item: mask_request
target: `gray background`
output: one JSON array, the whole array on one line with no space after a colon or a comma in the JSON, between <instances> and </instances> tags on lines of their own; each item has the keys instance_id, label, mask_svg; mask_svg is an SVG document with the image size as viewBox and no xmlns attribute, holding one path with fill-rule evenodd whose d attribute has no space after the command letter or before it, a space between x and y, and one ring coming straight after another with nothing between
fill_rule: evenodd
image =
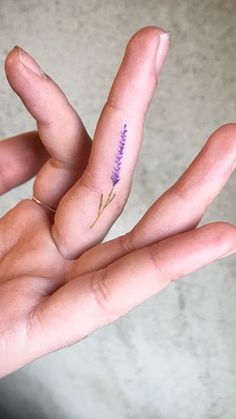
<instances>
[{"instance_id":1,"label":"gray background","mask_svg":"<svg viewBox=\"0 0 236 419\"><path fill-rule=\"evenodd\" d=\"M34 129L35 124L6 82L3 65L6 54L16 43L28 50L38 61L46 72L58 82L80 114L92 136L97 119L122 56L126 43L135 31L146 25L158 25L172 32L171 50L156 93L147 117L144 139L131 196L126 209L109 234L108 239L124 232L134 224L158 195L170 185L193 158L212 131L224 123L235 121L236 65L236 1L153 0L119 1L78 0L28 1L0 0L0 59L1 63L0 84L1 105L0 114L0 138ZM236 312L235 255L215 263L170 286L113 324L97 332L77 345L50 355L0 381L0 405L5 412L2 417L41 419L137 419L236 419L236 335ZM236 224L236 177L232 178L202 221L227 220ZM20 199L31 195L31 181L4 196L0 201L2 214Z\"/></svg>"}]
</instances>

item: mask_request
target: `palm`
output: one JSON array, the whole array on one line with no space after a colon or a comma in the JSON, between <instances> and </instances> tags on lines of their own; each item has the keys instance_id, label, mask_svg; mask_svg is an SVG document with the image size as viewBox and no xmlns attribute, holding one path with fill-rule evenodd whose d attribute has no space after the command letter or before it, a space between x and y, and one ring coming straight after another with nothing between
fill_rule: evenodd
<instances>
[{"instance_id":1,"label":"palm","mask_svg":"<svg viewBox=\"0 0 236 419\"><path fill-rule=\"evenodd\" d=\"M225 125L213 133L201 151L184 173L148 210L139 222L130 232L113 240L101 243L106 234L123 209L129 194L137 158L141 143L144 118L168 50L169 40L160 28L150 27L141 30L131 39L96 128L92 146L87 132L77 113L69 103L64 94L48 75L43 75L32 58L14 48L6 59L6 74L11 86L20 97L37 122L38 132L31 132L1 141L0 166L0 190L1 194L36 175L33 190L34 195L42 204L26 199L8 212L0 221L0 377L5 375L42 355L84 338L93 331L111 322L165 287L169 282L189 273L214 260L234 252L236 243L235 227L226 223L213 223L196 228L204 213L229 178L235 166L236 154L236 124ZM56 210L48 210L45 205Z\"/></svg>"},{"instance_id":2,"label":"palm","mask_svg":"<svg viewBox=\"0 0 236 419\"><path fill-rule=\"evenodd\" d=\"M2 248L0 254L0 276L1 280L0 285L0 299L1 313L0 328L2 335L1 344L3 353L1 352L5 362L2 367L4 372L8 360L12 357L16 359L18 351L22 348L27 348L29 335L29 330L30 314L40 302L42 298L44 298L61 285L65 281L64 270L65 260L59 253L51 237L48 219L44 211L34 203L26 200L22 202L13 209L1 220L0 227Z\"/></svg>"}]
</instances>

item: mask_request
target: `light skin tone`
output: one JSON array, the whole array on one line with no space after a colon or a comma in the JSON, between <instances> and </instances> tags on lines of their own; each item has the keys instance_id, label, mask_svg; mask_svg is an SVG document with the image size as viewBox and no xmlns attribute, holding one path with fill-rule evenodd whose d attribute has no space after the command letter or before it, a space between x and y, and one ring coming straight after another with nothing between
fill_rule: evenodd
<instances>
[{"instance_id":1,"label":"light skin tone","mask_svg":"<svg viewBox=\"0 0 236 419\"><path fill-rule=\"evenodd\" d=\"M39 357L82 339L97 329L109 324L158 292L170 283L218 259L236 251L236 228L227 222L216 222L197 227L205 211L221 190L234 170L236 158L236 124L228 123L211 134L203 148L184 173L162 196L157 199L131 231L110 241L101 243L112 225L121 213L126 203L131 189L132 179L141 144L144 120L169 48L169 39L164 30L156 27L146 27L137 32L128 43L125 54L98 122L92 142L79 116L55 82L47 74L43 74L33 58L16 47L6 57L5 68L8 81L37 122L37 130L4 140L0 144L0 193L3 194L36 175L33 192L36 197L56 210L55 214L30 199L22 200L0 220L0 377L5 376ZM90 226L96 218L101 194L108 195L111 188L111 175L114 159L123 125L127 123L127 140L125 145L119 181L115 186L115 197L91 229Z\"/></svg>"}]
</instances>

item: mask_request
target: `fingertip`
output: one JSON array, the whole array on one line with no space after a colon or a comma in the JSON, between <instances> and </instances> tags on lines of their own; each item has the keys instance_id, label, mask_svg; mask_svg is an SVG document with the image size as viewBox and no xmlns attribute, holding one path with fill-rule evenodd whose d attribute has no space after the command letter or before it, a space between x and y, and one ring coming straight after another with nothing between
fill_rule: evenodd
<instances>
[{"instance_id":1,"label":"fingertip","mask_svg":"<svg viewBox=\"0 0 236 419\"><path fill-rule=\"evenodd\" d=\"M136 61L136 66L148 61L155 54L156 67L155 65L156 74L157 79L158 78L167 56L169 48L170 40L170 32L156 26L147 26L140 29L132 36L127 45L126 51L125 55L133 61ZM143 70L142 68L141 76L143 77Z\"/></svg>"},{"instance_id":2,"label":"fingertip","mask_svg":"<svg viewBox=\"0 0 236 419\"><path fill-rule=\"evenodd\" d=\"M29 53L25 51L22 47L15 45L13 49L7 54L5 61L5 69L6 77L12 89L20 98L28 110L36 120L40 116L42 119L48 113L44 111L45 96L46 96L45 84L48 80L48 77L42 71L40 66Z\"/></svg>"},{"instance_id":3,"label":"fingertip","mask_svg":"<svg viewBox=\"0 0 236 419\"><path fill-rule=\"evenodd\" d=\"M4 62L6 72L12 65L17 63L18 59L18 45L15 45L8 53L5 59L5 64Z\"/></svg>"},{"instance_id":4,"label":"fingertip","mask_svg":"<svg viewBox=\"0 0 236 419\"><path fill-rule=\"evenodd\" d=\"M23 69L24 70L24 74L28 77L28 76L33 74L45 78L45 74L42 69L40 65L37 62L29 53L19 46L15 45L6 58L5 63L6 71L9 67L12 67L12 63L17 69L17 71L21 70L21 74Z\"/></svg>"},{"instance_id":5,"label":"fingertip","mask_svg":"<svg viewBox=\"0 0 236 419\"><path fill-rule=\"evenodd\" d=\"M131 37L127 44L124 56L111 90L109 94L109 99L112 104L118 108L127 110L132 109L134 113L140 111L145 113L149 105L156 87L160 72L164 64L168 52L169 42L169 36L167 31L155 26L148 26L140 29Z\"/></svg>"},{"instance_id":6,"label":"fingertip","mask_svg":"<svg viewBox=\"0 0 236 419\"><path fill-rule=\"evenodd\" d=\"M146 40L150 42L153 38L155 42L157 37L160 37L161 34L166 34L171 33L160 27L156 26L146 26L139 29L139 30L134 33L129 42L131 42L135 40Z\"/></svg>"},{"instance_id":7,"label":"fingertip","mask_svg":"<svg viewBox=\"0 0 236 419\"><path fill-rule=\"evenodd\" d=\"M8 53L5 59L4 68L5 66L5 73L8 81L13 90L18 94L19 86L21 86L21 81L22 79L20 70L20 66L22 66L19 60L19 48L21 48L17 45L15 45Z\"/></svg>"}]
</instances>

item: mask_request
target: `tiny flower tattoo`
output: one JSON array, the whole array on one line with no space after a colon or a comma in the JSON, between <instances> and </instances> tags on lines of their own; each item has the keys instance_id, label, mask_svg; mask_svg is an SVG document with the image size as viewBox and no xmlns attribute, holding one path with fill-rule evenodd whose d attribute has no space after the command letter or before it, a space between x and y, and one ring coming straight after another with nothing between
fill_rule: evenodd
<instances>
[{"instance_id":1,"label":"tiny flower tattoo","mask_svg":"<svg viewBox=\"0 0 236 419\"><path fill-rule=\"evenodd\" d=\"M106 200L104 200L104 197L103 192L100 196L99 205L96 219L95 220L90 226L91 229L95 224L102 213L107 206L111 203L115 196L115 193L113 193L114 188L116 184L120 181L120 175L122 162L124 151L125 146L127 138L127 124L124 124L124 126L121 132L120 140L119 141L118 148L115 155L113 168L112 173L110 178L112 182L112 187L110 191Z\"/></svg>"},{"instance_id":2,"label":"tiny flower tattoo","mask_svg":"<svg viewBox=\"0 0 236 419\"><path fill-rule=\"evenodd\" d=\"M115 160L114 164L111 178L113 186L113 187L119 182L120 178L121 165L124 151L124 149L127 137L126 135L127 133L127 125L125 124L123 129L121 132L121 137L120 139L118 148L115 156Z\"/></svg>"}]
</instances>

